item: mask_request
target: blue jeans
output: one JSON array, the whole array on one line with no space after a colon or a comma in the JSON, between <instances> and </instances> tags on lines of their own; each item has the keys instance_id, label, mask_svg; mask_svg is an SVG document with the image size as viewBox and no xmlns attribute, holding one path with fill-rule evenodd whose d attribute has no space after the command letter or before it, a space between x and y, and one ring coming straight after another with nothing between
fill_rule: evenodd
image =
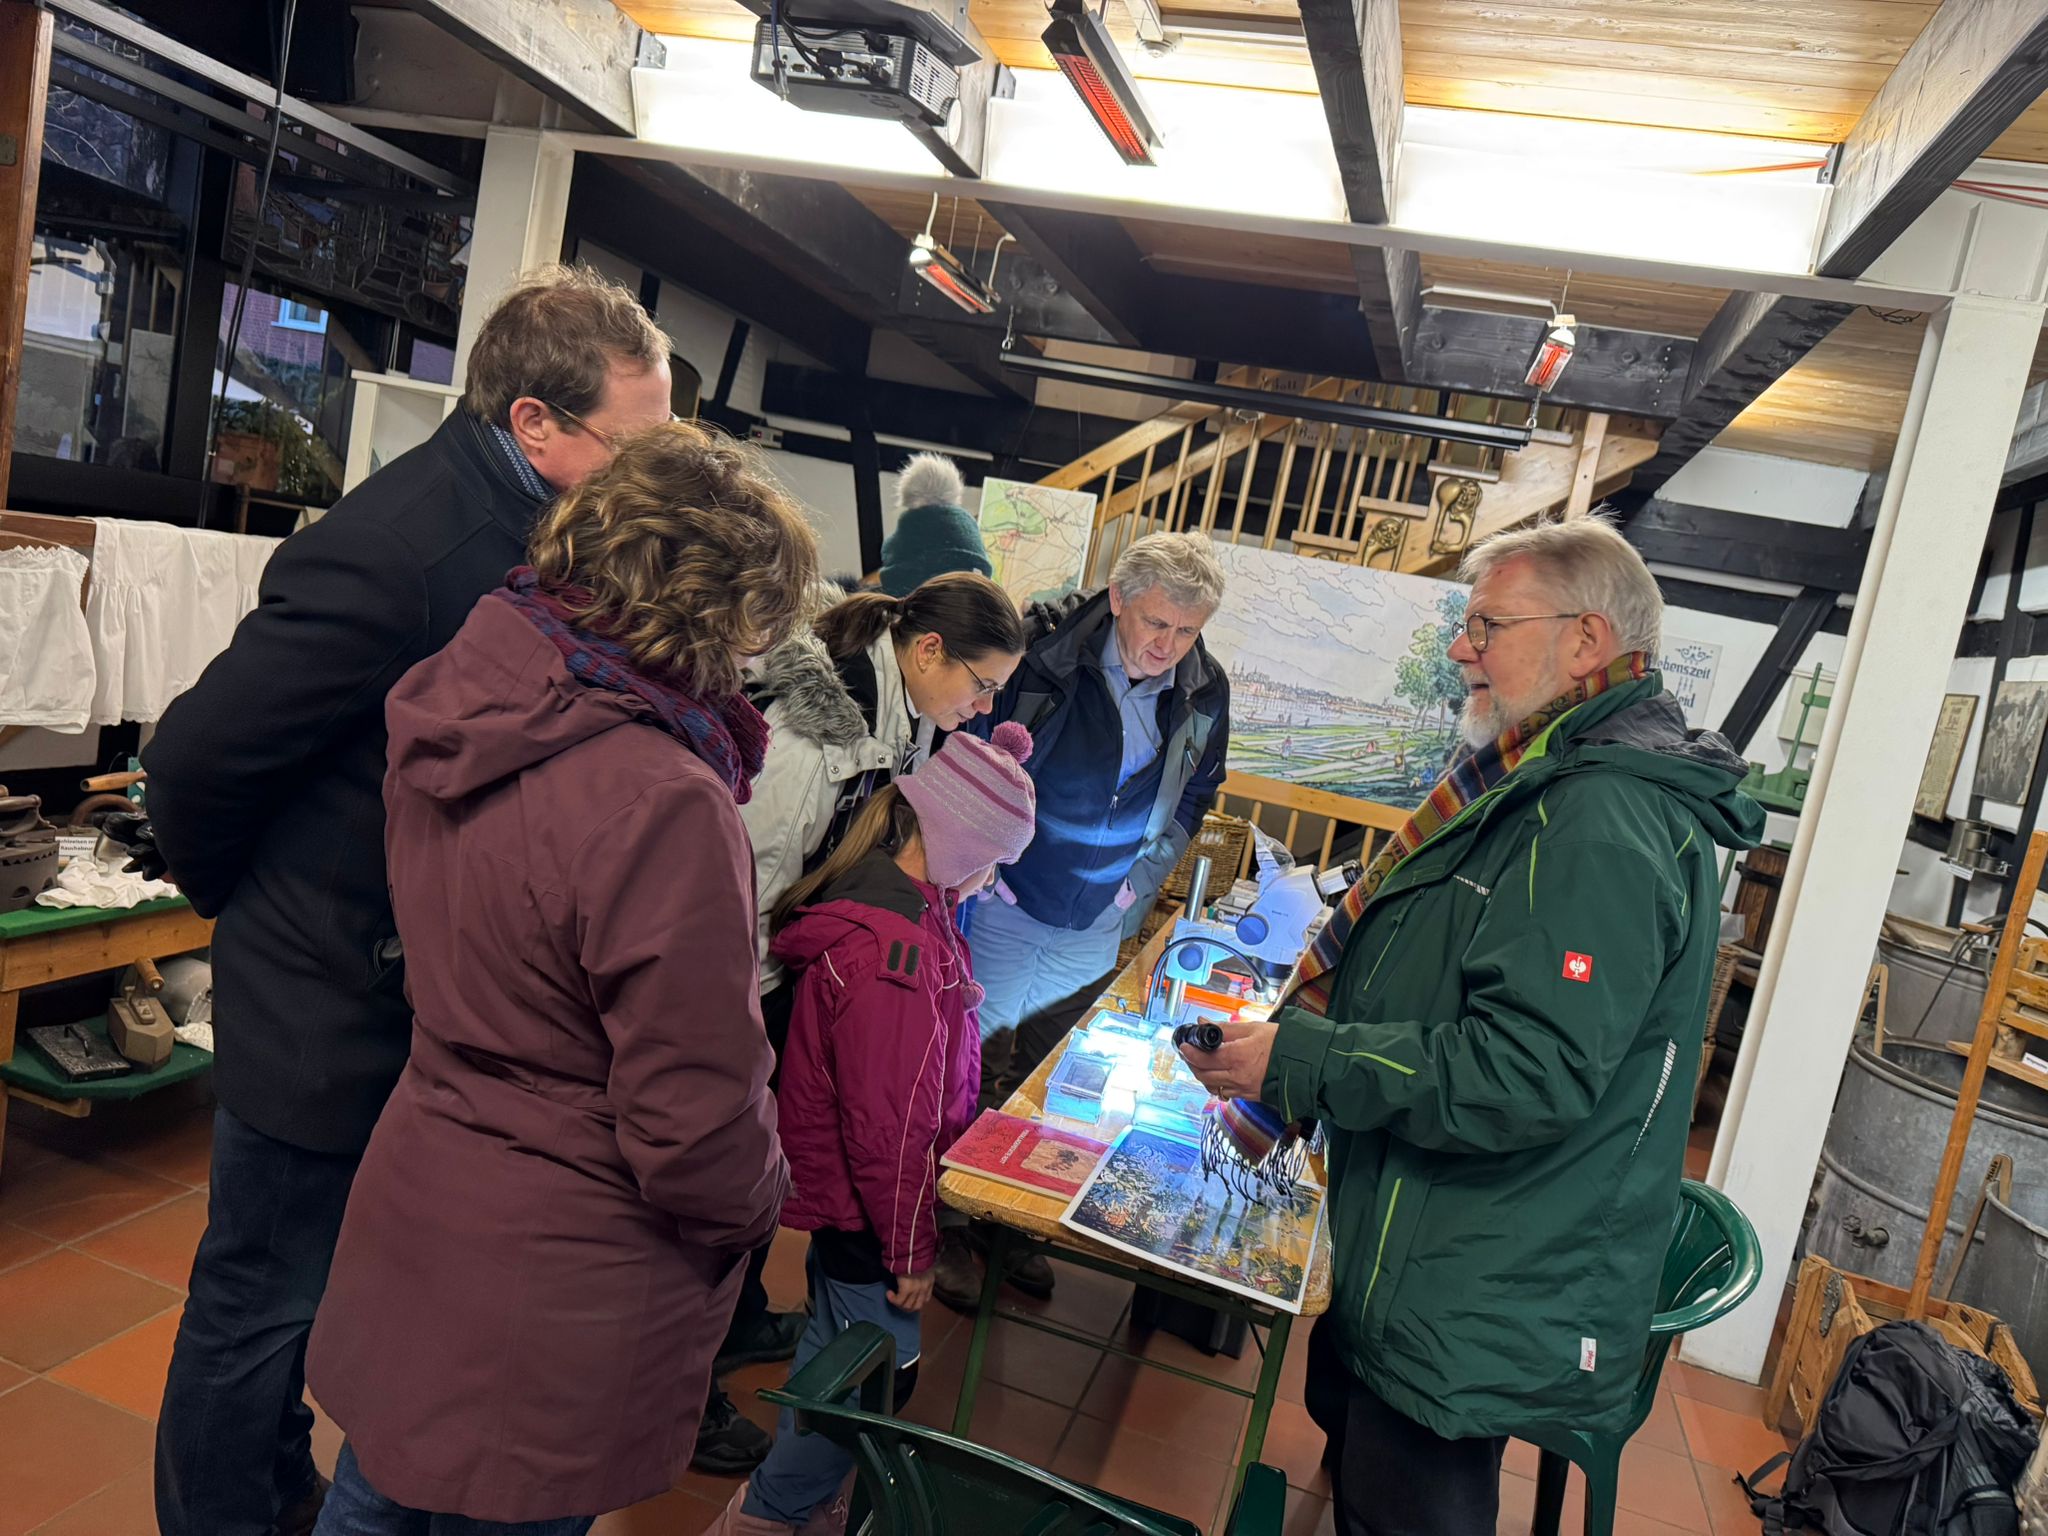
<instances>
[{"instance_id":1,"label":"blue jeans","mask_svg":"<svg viewBox=\"0 0 2048 1536\"><path fill-rule=\"evenodd\" d=\"M1125 912L1112 904L1087 929L1069 930L1044 925L996 896L980 902L974 921L971 950L975 978L987 993L978 1015L984 1048L983 1079L985 1102L998 1107L1043 1060L1088 1009L1115 970ZM1016 1032L1007 1060L994 1059L1002 1047L990 1044L992 1036L1007 1030Z\"/></svg>"},{"instance_id":2,"label":"blue jeans","mask_svg":"<svg viewBox=\"0 0 2048 1536\"><path fill-rule=\"evenodd\" d=\"M345 1443L338 1457L334 1483L324 1503L314 1536L583 1536L594 1523L595 1516L575 1516L524 1522L500 1522L415 1510L386 1499L364 1478L350 1445Z\"/></svg>"},{"instance_id":3,"label":"blue jeans","mask_svg":"<svg viewBox=\"0 0 2048 1536\"><path fill-rule=\"evenodd\" d=\"M742 1510L748 1516L797 1526L836 1494L854 1465L852 1456L822 1433L798 1434L793 1410L785 1406L779 1415L774 1442L766 1461L752 1473ZM852 1324L865 1321L879 1324L896 1340L897 1409L900 1413L915 1378L904 1379L920 1355L920 1314L900 1310L887 1302L888 1284L850 1284L825 1277L814 1248L807 1259L811 1315L790 1367L792 1376Z\"/></svg>"},{"instance_id":4,"label":"blue jeans","mask_svg":"<svg viewBox=\"0 0 2048 1536\"><path fill-rule=\"evenodd\" d=\"M158 1427L155 1469L156 1508L161 1536L268 1536L283 1509L312 1491L317 1476L309 1446L313 1417L303 1398L305 1353L310 1327L328 1275L358 1155L316 1153L269 1137L217 1107L211 1156L208 1226L198 1246L170 1365Z\"/></svg>"}]
</instances>

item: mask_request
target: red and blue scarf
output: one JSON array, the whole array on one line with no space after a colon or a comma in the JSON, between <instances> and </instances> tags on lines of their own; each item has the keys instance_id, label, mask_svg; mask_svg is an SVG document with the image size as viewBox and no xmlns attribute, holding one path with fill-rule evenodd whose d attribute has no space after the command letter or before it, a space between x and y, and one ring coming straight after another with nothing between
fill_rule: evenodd
<instances>
[{"instance_id":1,"label":"red and blue scarf","mask_svg":"<svg viewBox=\"0 0 2048 1536\"><path fill-rule=\"evenodd\" d=\"M511 604L558 649L572 674L584 686L634 697L649 707L664 728L716 772L743 806L751 797L752 782L762 769L769 732L764 716L741 694L713 705L640 668L625 647L612 638L575 623L570 608L587 604L591 595L578 588L543 589L533 568L521 566L509 573L505 589L493 595Z\"/></svg>"}]
</instances>

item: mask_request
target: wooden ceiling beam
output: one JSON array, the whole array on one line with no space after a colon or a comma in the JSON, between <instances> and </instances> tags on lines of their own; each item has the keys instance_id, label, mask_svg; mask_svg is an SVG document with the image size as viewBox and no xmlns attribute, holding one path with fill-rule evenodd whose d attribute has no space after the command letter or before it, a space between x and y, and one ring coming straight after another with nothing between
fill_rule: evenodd
<instances>
[{"instance_id":1,"label":"wooden ceiling beam","mask_svg":"<svg viewBox=\"0 0 2048 1536\"><path fill-rule=\"evenodd\" d=\"M704 167L661 166L657 174L669 197L690 215L748 250L867 325L898 331L992 395L1017 398L1025 391L1001 368L1001 332L902 312L899 306L908 250L902 238L841 185L806 178ZM762 322L770 331L778 328L771 316ZM679 281L691 281L686 270L677 274Z\"/></svg>"},{"instance_id":2,"label":"wooden ceiling beam","mask_svg":"<svg viewBox=\"0 0 2048 1536\"><path fill-rule=\"evenodd\" d=\"M609 132L630 137L636 132L631 76L642 37L640 25L608 0L407 0L411 8L552 99L574 109Z\"/></svg>"},{"instance_id":3,"label":"wooden ceiling beam","mask_svg":"<svg viewBox=\"0 0 2048 1536\"><path fill-rule=\"evenodd\" d=\"M1853 305L1765 293L1733 293L1695 344L1681 409L1660 440L1658 454L1638 472L1630 488L1632 496L1644 497L1671 477L1854 311Z\"/></svg>"},{"instance_id":4,"label":"wooden ceiling beam","mask_svg":"<svg viewBox=\"0 0 2048 1536\"><path fill-rule=\"evenodd\" d=\"M865 371L870 341L870 324L803 284L796 283L752 249L684 209L659 165L627 169L630 164L585 155L577 157L566 221L566 228L618 255L700 293L752 325L776 334L832 369L857 375Z\"/></svg>"},{"instance_id":5,"label":"wooden ceiling beam","mask_svg":"<svg viewBox=\"0 0 2048 1536\"><path fill-rule=\"evenodd\" d=\"M1374 376L1374 348L1368 319L1353 296L1162 272L1153 266L1118 220L1108 215L1004 204L985 206L1056 284L1123 345L1165 355L1367 380Z\"/></svg>"},{"instance_id":6,"label":"wooden ceiling beam","mask_svg":"<svg viewBox=\"0 0 2048 1536\"><path fill-rule=\"evenodd\" d=\"M1133 321L1145 311L1147 274L1143 256L1119 221L1010 204L985 203L985 210L1052 281L1085 311L1116 345L1135 347L1140 345Z\"/></svg>"},{"instance_id":7,"label":"wooden ceiling beam","mask_svg":"<svg viewBox=\"0 0 2048 1536\"><path fill-rule=\"evenodd\" d=\"M1691 338L1580 325L1572 361L1545 399L1550 403L1666 420L1680 414L1696 344ZM1406 369L1409 383L1500 397L1534 399L1537 393L1524 382L1527 369L1548 322L1540 317L1432 306L1422 309Z\"/></svg>"},{"instance_id":8,"label":"wooden ceiling beam","mask_svg":"<svg viewBox=\"0 0 2048 1536\"><path fill-rule=\"evenodd\" d=\"M1841 147L1817 271L1824 276L1859 276L2048 89L2048 0L1945 0L1883 83Z\"/></svg>"},{"instance_id":9,"label":"wooden ceiling beam","mask_svg":"<svg viewBox=\"0 0 2048 1536\"><path fill-rule=\"evenodd\" d=\"M1881 87L1841 147L1816 275L1834 278L1859 278L2048 87L2048 0L1944 0ZM1698 340L1682 410L1629 490L1635 497L1649 494L1692 458L1853 312L1854 305L1768 293L1733 293Z\"/></svg>"},{"instance_id":10,"label":"wooden ceiling beam","mask_svg":"<svg viewBox=\"0 0 2048 1536\"><path fill-rule=\"evenodd\" d=\"M1354 223L1384 225L1391 222L1396 161L1402 136L1404 85L1398 0L1299 0L1301 23L1328 124L1349 215ZM1419 312L1419 260L1413 253L1363 246L1353 251L1359 302L1367 318L1378 378L1397 381L1404 378Z\"/></svg>"},{"instance_id":11,"label":"wooden ceiling beam","mask_svg":"<svg viewBox=\"0 0 2048 1536\"><path fill-rule=\"evenodd\" d=\"M1065 286L1024 248L1006 248L999 258L970 259L965 253L954 251L977 277L988 283L993 271L993 288L1002 302L987 316L964 311L922 279L906 259L900 263L898 314L936 323L949 323L1005 334L1010 333L1103 345L1121 345L1119 337L1101 325Z\"/></svg>"},{"instance_id":12,"label":"wooden ceiling beam","mask_svg":"<svg viewBox=\"0 0 2048 1536\"><path fill-rule=\"evenodd\" d=\"M1654 497L1629 520L1626 536L1646 561L1839 593L1857 590L1870 542L1870 530L1838 528L1699 507Z\"/></svg>"}]
</instances>

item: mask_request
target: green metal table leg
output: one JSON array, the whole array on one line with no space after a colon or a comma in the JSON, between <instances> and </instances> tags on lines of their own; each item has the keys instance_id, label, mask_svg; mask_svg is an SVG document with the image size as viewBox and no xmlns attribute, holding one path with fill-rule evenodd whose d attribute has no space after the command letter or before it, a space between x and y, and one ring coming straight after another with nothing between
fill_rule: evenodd
<instances>
[{"instance_id":1,"label":"green metal table leg","mask_svg":"<svg viewBox=\"0 0 2048 1536\"><path fill-rule=\"evenodd\" d=\"M991 1222L983 1288L979 1300L972 1338L957 1401L952 1431L957 1437L968 1438L988 1340L1009 1248L1008 1235L1000 1224Z\"/></svg>"},{"instance_id":2,"label":"green metal table leg","mask_svg":"<svg viewBox=\"0 0 2048 1536\"><path fill-rule=\"evenodd\" d=\"M1267 1333L1264 1356L1247 1423L1241 1455L1232 1488L1241 1487L1246 1470L1261 1455L1291 1330L1292 1314L1280 1310L1274 1316Z\"/></svg>"}]
</instances>

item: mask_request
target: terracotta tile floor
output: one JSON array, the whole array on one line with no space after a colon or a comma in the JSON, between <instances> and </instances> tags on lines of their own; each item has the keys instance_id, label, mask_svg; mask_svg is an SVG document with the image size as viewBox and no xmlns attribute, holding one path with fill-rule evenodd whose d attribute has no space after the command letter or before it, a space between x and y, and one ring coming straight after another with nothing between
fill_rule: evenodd
<instances>
[{"instance_id":1,"label":"terracotta tile floor","mask_svg":"<svg viewBox=\"0 0 2048 1536\"><path fill-rule=\"evenodd\" d=\"M154 1421L192 1252L204 1221L209 1105L175 1091L72 1123L16 1104L0 1169L0 1536L146 1536L152 1529L150 1465ZM999 1324L993 1338L974 1426L975 1438L1036 1464L1221 1529L1229 1470L1245 1412L1239 1401L1064 1341ZM1730 1479L1783 1444L1757 1420L1760 1392L1676 1362L1666 1372L1655 1410L1625 1455L1617 1536L1750 1536L1759 1526ZM1320 1435L1301 1406L1306 1327L1291 1344L1263 1459L1285 1471L1290 1485L1286 1536L1333 1532ZM668 1495L598 1521L599 1536L693 1536L712 1520L737 1484L693 1474ZM1065 1265L1052 1302L1019 1304L1080 1333L1130 1343L1129 1286ZM938 1305L929 1316L924 1367L910 1418L948 1425L972 1327ZM1537 1460L1531 1446L1513 1445L1505 1462L1499 1531L1519 1536L1530 1528ZM1138 1337L1147 1357L1250 1385L1257 1359L1209 1359L1168 1334ZM768 1286L776 1307L797 1306L803 1297L802 1239L786 1233L768 1267ZM782 1379L780 1366L749 1368L728 1382L744 1413L767 1426L775 1417L757 1391ZM321 1416L315 1453L330 1470L340 1433ZM1584 1494L1574 1473L1564 1530L1576 1531ZM1704 1162L1703 1137L1688 1161Z\"/></svg>"}]
</instances>

